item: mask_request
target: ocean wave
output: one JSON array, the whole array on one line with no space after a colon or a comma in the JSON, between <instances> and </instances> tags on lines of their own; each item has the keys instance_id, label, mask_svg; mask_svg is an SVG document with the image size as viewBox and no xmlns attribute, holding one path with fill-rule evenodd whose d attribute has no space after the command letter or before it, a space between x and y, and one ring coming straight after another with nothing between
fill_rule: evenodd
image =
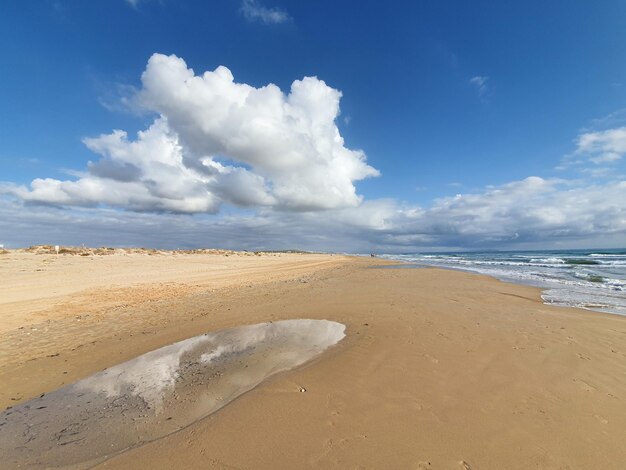
<instances>
[{"instance_id":1,"label":"ocean wave","mask_svg":"<svg viewBox=\"0 0 626 470\"><path fill-rule=\"evenodd\" d=\"M595 260L581 259L565 259L565 264L572 265L599 265L600 263L601 262Z\"/></svg>"},{"instance_id":2,"label":"ocean wave","mask_svg":"<svg viewBox=\"0 0 626 470\"><path fill-rule=\"evenodd\" d=\"M620 260L610 261L603 260L598 264L602 266L621 267L626 267L626 259L622 260Z\"/></svg>"},{"instance_id":3,"label":"ocean wave","mask_svg":"<svg viewBox=\"0 0 626 470\"><path fill-rule=\"evenodd\" d=\"M530 261L532 263L555 264L564 264L565 260L561 258L531 258Z\"/></svg>"},{"instance_id":4,"label":"ocean wave","mask_svg":"<svg viewBox=\"0 0 626 470\"><path fill-rule=\"evenodd\" d=\"M611 287L615 290L623 291L626 290L626 281L619 279L605 279L605 284Z\"/></svg>"},{"instance_id":5,"label":"ocean wave","mask_svg":"<svg viewBox=\"0 0 626 470\"><path fill-rule=\"evenodd\" d=\"M623 296L607 295L602 295L592 292L557 288L544 290L541 297L546 304L565 307L573 307L615 314L626 315L626 300Z\"/></svg>"},{"instance_id":6,"label":"ocean wave","mask_svg":"<svg viewBox=\"0 0 626 470\"><path fill-rule=\"evenodd\" d=\"M606 279L603 276L591 273L587 273L578 272L574 273L575 277L586 280L590 282L597 283L604 283Z\"/></svg>"},{"instance_id":7,"label":"ocean wave","mask_svg":"<svg viewBox=\"0 0 626 470\"><path fill-rule=\"evenodd\" d=\"M564 251L562 252L485 253L449 254L425 254L385 255L386 258L428 266L457 269L493 276L501 280L532 285L544 289L545 302L554 305L576 307L614 313L626 314L626 252L598 252Z\"/></svg>"}]
</instances>

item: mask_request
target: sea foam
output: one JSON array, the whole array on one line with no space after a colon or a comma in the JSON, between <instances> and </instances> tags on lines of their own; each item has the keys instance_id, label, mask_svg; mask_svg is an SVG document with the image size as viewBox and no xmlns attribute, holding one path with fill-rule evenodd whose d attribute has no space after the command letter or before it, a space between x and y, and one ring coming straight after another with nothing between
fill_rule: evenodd
<instances>
[{"instance_id":1,"label":"sea foam","mask_svg":"<svg viewBox=\"0 0 626 470\"><path fill-rule=\"evenodd\" d=\"M423 266L431 266L458 269L490 275L505 281L529 284L544 289L542 297L546 303L557 306L576 307L610 313L626 315L626 251L619 249L600 252L592 250L569 250L510 252L478 252L425 254L382 255L382 257Z\"/></svg>"}]
</instances>

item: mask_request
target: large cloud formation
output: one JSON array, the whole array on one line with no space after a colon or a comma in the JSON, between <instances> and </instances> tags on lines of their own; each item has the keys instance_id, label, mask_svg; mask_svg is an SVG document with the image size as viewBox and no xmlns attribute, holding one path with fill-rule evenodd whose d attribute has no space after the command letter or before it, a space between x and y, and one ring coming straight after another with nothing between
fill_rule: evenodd
<instances>
[{"instance_id":1,"label":"large cloud formation","mask_svg":"<svg viewBox=\"0 0 626 470\"><path fill-rule=\"evenodd\" d=\"M346 147L336 124L341 93L313 76L294 81L288 94L271 84L260 88L236 82L225 66L197 76L179 57L156 54L150 58L135 99L139 107L156 115L151 125L132 139L122 130L84 140L85 145L99 157L73 180L35 179L29 187L0 182L0 241L12 246L39 243L126 245L145 245L169 248L203 246L257 249L301 248L322 250L408 252L429 249L472 249L623 246L626 239L626 181L620 171L626 151L626 127L580 134L574 151L562 165L603 170L591 179L547 179L534 176L468 193L436 199L424 207L387 199L365 200L356 193L355 182L379 173L366 163L364 152ZM224 205L237 206L236 215L212 216Z\"/></svg>"},{"instance_id":2,"label":"large cloud formation","mask_svg":"<svg viewBox=\"0 0 626 470\"><path fill-rule=\"evenodd\" d=\"M89 163L86 174L75 180L35 179L29 187L12 187L11 192L26 201L69 206L109 206L139 211L159 211L184 213L217 212L223 202L246 207L270 207L281 210L306 211L358 206L363 198L356 193L354 182L380 173L368 165L363 151L346 148L335 122L339 112L340 92L313 76L294 81L287 96L274 84L258 88L235 82L231 71L224 66L197 76L179 57L153 54L142 77L142 87L136 100L144 109L155 112L158 116L149 128L130 141L126 132L118 130L106 135L84 139L85 144L101 158Z\"/></svg>"},{"instance_id":3,"label":"large cloud formation","mask_svg":"<svg viewBox=\"0 0 626 470\"><path fill-rule=\"evenodd\" d=\"M240 249L277 249L292 248L355 252L413 252L428 249L534 249L552 247L570 248L584 246L597 248L623 246L626 235L626 181L618 181L605 185L587 185L580 182L531 177L470 194L462 194L435 200L430 207L404 205L390 199L367 200L358 206L322 212L280 212L268 209L232 216L213 217L198 215L140 213L103 208L91 209L75 208L71 210L33 206L27 210L18 202L0 198L0 239L9 245L18 246L39 243L81 244L126 246L133 245L172 248L206 246Z\"/></svg>"},{"instance_id":4,"label":"large cloud formation","mask_svg":"<svg viewBox=\"0 0 626 470\"><path fill-rule=\"evenodd\" d=\"M626 181L617 181L603 185L591 185L576 181L542 178L534 176L472 194L461 194L436 200L430 208L424 210L414 209L405 211L401 220L396 220L394 229L389 232L388 242L393 245L420 246L446 245L445 246L490 248L497 247L511 247L522 244L533 246L563 244L567 247L584 245L593 246L604 243L608 240L620 240L622 245L626 234Z\"/></svg>"}]
</instances>

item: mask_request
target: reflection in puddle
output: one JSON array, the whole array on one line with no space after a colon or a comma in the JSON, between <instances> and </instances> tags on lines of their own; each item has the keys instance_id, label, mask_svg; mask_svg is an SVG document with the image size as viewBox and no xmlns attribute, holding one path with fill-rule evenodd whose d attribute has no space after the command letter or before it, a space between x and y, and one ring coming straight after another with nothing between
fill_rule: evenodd
<instances>
[{"instance_id":1,"label":"reflection in puddle","mask_svg":"<svg viewBox=\"0 0 626 470\"><path fill-rule=\"evenodd\" d=\"M275 373L293 368L313 358L343 338L345 326L339 323L323 320L286 320L223 330L191 338L159 349L105 370L90 377L0 413L0 454L10 467L33 468L63 467L86 468L131 447L159 438L179 430L217 410Z\"/></svg>"}]
</instances>

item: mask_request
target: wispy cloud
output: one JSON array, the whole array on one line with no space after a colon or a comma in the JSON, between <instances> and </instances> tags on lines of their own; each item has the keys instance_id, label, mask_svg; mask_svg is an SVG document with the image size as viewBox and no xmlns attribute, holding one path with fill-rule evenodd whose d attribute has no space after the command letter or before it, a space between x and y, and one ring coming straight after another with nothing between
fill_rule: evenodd
<instances>
[{"instance_id":1,"label":"wispy cloud","mask_svg":"<svg viewBox=\"0 0 626 470\"><path fill-rule=\"evenodd\" d=\"M276 24L285 23L291 20L291 18L286 11L276 8L269 8L264 6L255 0L243 0L241 6L240 10L246 19L251 22L260 22L266 24Z\"/></svg>"},{"instance_id":2,"label":"wispy cloud","mask_svg":"<svg viewBox=\"0 0 626 470\"><path fill-rule=\"evenodd\" d=\"M595 130L619 127L626 125L626 108L621 108L606 115L602 117L591 120L591 127L582 129L583 132L591 132Z\"/></svg>"},{"instance_id":3,"label":"wispy cloud","mask_svg":"<svg viewBox=\"0 0 626 470\"><path fill-rule=\"evenodd\" d=\"M557 169L562 170L573 167L580 169L585 173L595 177L609 176L611 172L606 169L588 168L589 166L593 167L599 165L614 165L622 160L626 152L626 126L614 128L597 131L590 131L581 133L576 140L576 148L574 152L563 157L560 164Z\"/></svg>"},{"instance_id":4,"label":"wispy cloud","mask_svg":"<svg viewBox=\"0 0 626 470\"><path fill-rule=\"evenodd\" d=\"M97 99L100 105L109 111L115 112L128 113L138 115L142 114L143 111L135 99L138 90L134 86L122 83L117 83L105 82L98 80L94 80L94 87L99 95Z\"/></svg>"},{"instance_id":5,"label":"wispy cloud","mask_svg":"<svg viewBox=\"0 0 626 470\"><path fill-rule=\"evenodd\" d=\"M140 9L140 5L155 1L159 4L159 5L164 6L164 4L165 0L124 0L127 4L133 8L133 9L138 10Z\"/></svg>"},{"instance_id":6,"label":"wispy cloud","mask_svg":"<svg viewBox=\"0 0 626 470\"><path fill-rule=\"evenodd\" d=\"M489 91L488 84L489 77L485 76L475 76L469 79L469 84L474 87L479 97L482 98L486 97Z\"/></svg>"},{"instance_id":7,"label":"wispy cloud","mask_svg":"<svg viewBox=\"0 0 626 470\"><path fill-rule=\"evenodd\" d=\"M588 156L591 161L595 163L603 163L619 161L626 152L626 126L624 127L610 129L602 131L584 133L578 137L576 154Z\"/></svg>"}]
</instances>

